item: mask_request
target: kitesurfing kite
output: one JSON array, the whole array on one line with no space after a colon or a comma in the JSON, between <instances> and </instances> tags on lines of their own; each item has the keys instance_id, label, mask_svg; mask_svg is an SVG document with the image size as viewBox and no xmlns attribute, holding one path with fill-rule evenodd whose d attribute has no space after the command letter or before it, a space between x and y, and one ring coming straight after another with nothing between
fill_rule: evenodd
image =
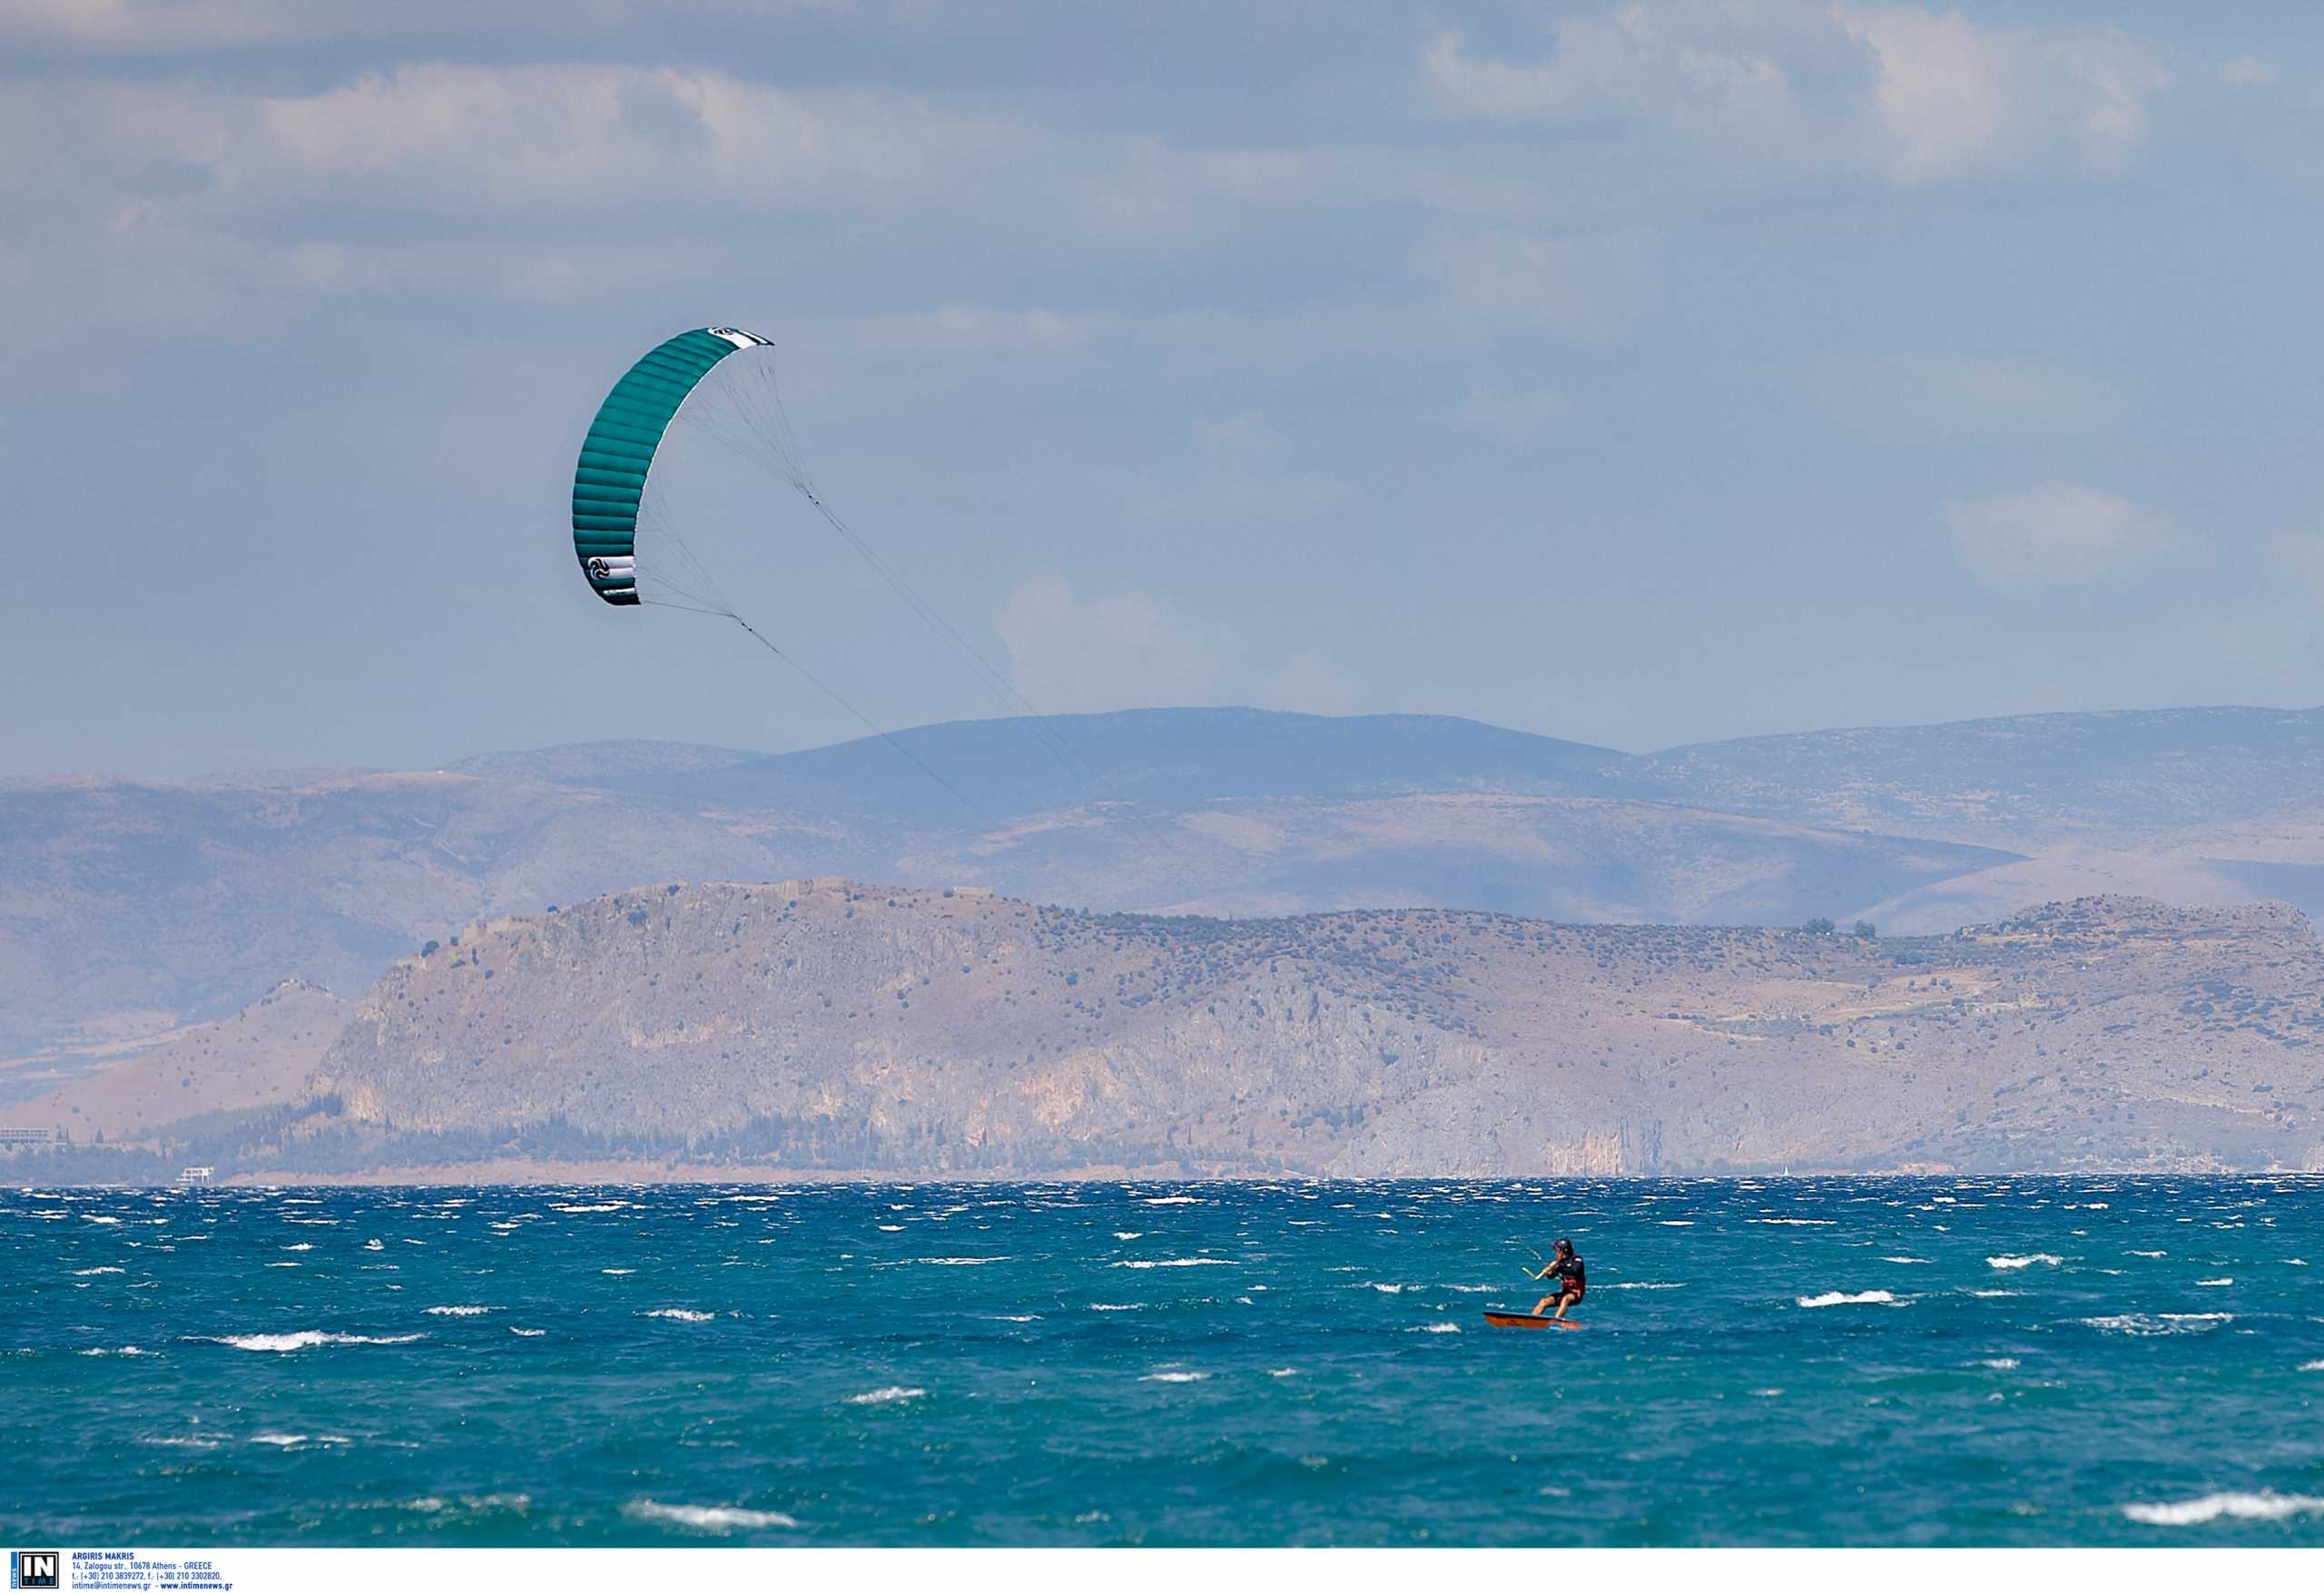
<instances>
[{"instance_id":1,"label":"kitesurfing kite","mask_svg":"<svg viewBox=\"0 0 2324 1594\"><path fill-rule=\"evenodd\" d=\"M609 605L639 605L638 556L639 520L655 457L673 422L707 375L724 361L773 349L771 339L733 328L714 327L681 332L645 354L623 376L602 403L583 444L572 489L572 524L576 557L592 588Z\"/></svg>"},{"instance_id":2,"label":"kitesurfing kite","mask_svg":"<svg viewBox=\"0 0 2324 1594\"><path fill-rule=\"evenodd\" d=\"M980 653L822 500L804 471L781 395L773 341L734 327L711 326L682 332L648 351L624 374L600 405L581 448L571 492L574 551L587 585L606 605L671 608L730 620L958 798L961 793L913 753L767 636L730 598L712 566L688 544L684 506L655 475L665 444L681 430L697 430L764 468L796 492L979 676L1008 712L1027 716L1050 753L1087 782L1096 773Z\"/></svg>"}]
</instances>

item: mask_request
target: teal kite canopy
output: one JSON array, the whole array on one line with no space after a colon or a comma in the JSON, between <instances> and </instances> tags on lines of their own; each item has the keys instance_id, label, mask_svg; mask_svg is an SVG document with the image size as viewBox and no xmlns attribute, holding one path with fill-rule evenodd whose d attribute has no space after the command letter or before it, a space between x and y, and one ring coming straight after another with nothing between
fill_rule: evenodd
<instances>
[{"instance_id":1,"label":"teal kite canopy","mask_svg":"<svg viewBox=\"0 0 2324 1594\"><path fill-rule=\"evenodd\" d=\"M739 351L769 345L772 340L732 328L714 327L684 331L647 352L623 376L602 403L582 446L573 486L572 523L576 555L592 588L608 604L631 606L640 602L636 584L635 541L640 503L657 448L673 418L697 385L718 362Z\"/></svg>"}]
</instances>

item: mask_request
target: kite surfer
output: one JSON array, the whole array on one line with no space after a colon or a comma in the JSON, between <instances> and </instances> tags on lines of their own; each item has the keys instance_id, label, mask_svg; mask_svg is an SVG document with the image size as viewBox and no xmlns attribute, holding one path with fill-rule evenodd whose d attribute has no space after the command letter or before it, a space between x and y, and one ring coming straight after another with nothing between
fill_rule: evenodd
<instances>
[{"instance_id":1,"label":"kite surfer","mask_svg":"<svg viewBox=\"0 0 2324 1594\"><path fill-rule=\"evenodd\" d=\"M1569 1239L1561 1237L1555 1242L1553 1257L1538 1272L1530 1273L1529 1276L1537 1280L1552 1279L1556 1281L1551 1293L1543 1296L1533 1307L1532 1316L1552 1315L1562 1322L1569 1308L1582 1300L1586 1288L1583 1263Z\"/></svg>"}]
</instances>

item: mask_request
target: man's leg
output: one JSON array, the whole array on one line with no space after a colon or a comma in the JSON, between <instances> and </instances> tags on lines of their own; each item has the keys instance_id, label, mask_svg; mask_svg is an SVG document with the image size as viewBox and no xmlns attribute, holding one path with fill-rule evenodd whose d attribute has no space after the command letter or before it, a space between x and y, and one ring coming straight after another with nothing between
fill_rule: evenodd
<instances>
[{"instance_id":1,"label":"man's leg","mask_svg":"<svg viewBox=\"0 0 2324 1594\"><path fill-rule=\"evenodd\" d=\"M1544 1315L1558 1298L1553 1295L1542 1297L1536 1303L1531 1310L1531 1315L1539 1316Z\"/></svg>"}]
</instances>

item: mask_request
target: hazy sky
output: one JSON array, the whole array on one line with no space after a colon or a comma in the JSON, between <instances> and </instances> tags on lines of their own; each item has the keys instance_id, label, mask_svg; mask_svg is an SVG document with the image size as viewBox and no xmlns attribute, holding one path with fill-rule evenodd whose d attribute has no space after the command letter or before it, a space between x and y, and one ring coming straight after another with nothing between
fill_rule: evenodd
<instances>
[{"instance_id":1,"label":"hazy sky","mask_svg":"<svg viewBox=\"0 0 2324 1594\"><path fill-rule=\"evenodd\" d=\"M474 0L0 0L0 461L7 484L0 773L433 763L475 750L642 734L781 749L854 734L854 724L729 627L597 604L573 567L565 502L577 442L602 392L644 348L684 327L731 322L776 339L801 443L828 496L926 597L1047 710L1230 701L1318 711L1442 711L1635 750L1752 732L2062 708L2324 701L2324 5L1979 2L1948 9L1738 0L1485 5L635 3ZM785 645L889 724L995 712L894 595L769 483L765 551L740 599Z\"/></svg>"}]
</instances>

